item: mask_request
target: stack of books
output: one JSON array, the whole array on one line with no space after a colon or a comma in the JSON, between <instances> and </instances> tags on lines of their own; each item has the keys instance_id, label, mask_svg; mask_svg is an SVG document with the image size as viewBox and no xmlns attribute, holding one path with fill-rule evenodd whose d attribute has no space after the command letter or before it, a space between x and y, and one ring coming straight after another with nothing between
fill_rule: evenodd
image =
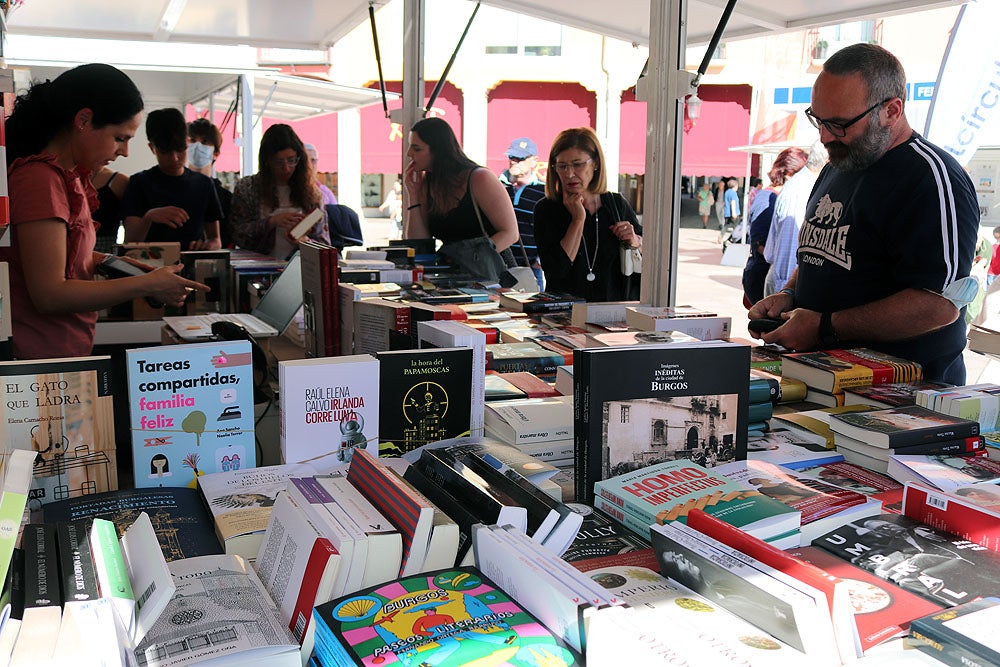
<instances>
[{"instance_id":1,"label":"stack of books","mask_svg":"<svg viewBox=\"0 0 1000 667\"><path fill-rule=\"evenodd\" d=\"M922 370L919 364L865 348L853 348L845 350L841 349L788 353L782 359L782 376L803 380L809 389L805 400L827 406L841 406L845 404L844 390L850 388L881 384L916 381L922 379Z\"/></svg>"}]
</instances>

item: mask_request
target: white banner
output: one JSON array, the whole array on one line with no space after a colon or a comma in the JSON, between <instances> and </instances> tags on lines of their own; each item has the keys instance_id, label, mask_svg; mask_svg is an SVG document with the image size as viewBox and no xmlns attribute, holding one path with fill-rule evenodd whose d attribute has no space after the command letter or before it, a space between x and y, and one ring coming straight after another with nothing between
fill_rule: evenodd
<instances>
[{"instance_id":1,"label":"white banner","mask_svg":"<svg viewBox=\"0 0 1000 667\"><path fill-rule=\"evenodd\" d=\"M929 140L947 150L965 167L979 146L985 143L997 144L1000 133L994 120L1000 113L1000 40L997 36L997 27L1000 23L1000 3L996 0L971 0L961 9L943 59L924 133Z\"/></svg>"}]
</instances>

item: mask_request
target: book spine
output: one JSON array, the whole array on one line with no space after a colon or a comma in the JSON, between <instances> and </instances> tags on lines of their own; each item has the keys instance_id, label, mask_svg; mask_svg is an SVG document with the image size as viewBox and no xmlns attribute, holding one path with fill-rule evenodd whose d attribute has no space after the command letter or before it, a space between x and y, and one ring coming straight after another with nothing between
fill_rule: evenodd
<instances>
[{"instance_id":1,"label":"book spine","mask_svg":"<svg viewBox=\"0 0 1000 667\"><path fill-rule=\"evenodd\" d=\"M401 575L411 556L423 557L415 547L414 540L423 508L419 500L413 497L397 478L389 474L373 461L373 457L366 451L358 451L353 457L346 477L362 494L371 503L389 519L402 536L403 549ZM429 512L433 509L427 506Z\"/></svg>"},{"instance_id":2,"label":"book spine","mask_svg":"<svg viewBox=\"0 0 1000 667\"><path fill-rule=\"evenodd\" d=\"M593 503L593 506L606 514L630 531L646 539L650 538L650 527L653 522L647 522L641 519L610 501L600 496L596 496Z\"/></svg>"},{"instance_id":3,"label":"book spine","mask_svg":"<svg viewBox=\"0 0 1000 667\"><path fill-rule=\"evenodd\" d=\"M22 535L22 545L24 552L25 577L24 582L24 607L55 606L62 606L56 531L56 524L29 524L24 527Z\"/></svg>"},{"instance_id":4,"label":"book spine","mask_svg":"<svg viewBox=\"0 0 1000 667\"><path fill-rule=\"evenodd\" d=\"M599 464L601 459L601 443L591 443L589 438L591 417L589 404L591 388L590 358L580 350L575 350L573 368L574 424L574 482L578 501L592 505L594 497L593 484L598 478L593 467Z\"/></svg>"},{"instance_id":5,"label":"book spine","mask_svg":"<svg viewBox=\"0 0 1000 667\"><path fill-rule=\"evenodd\" d=\"M1000 654L981 643L970 640L933 617L929 618L913 619L910 626L910 636L916 643L917 648L947 665L955 667L990 667L1000 664Z\"/></svg>"},{"instance_id":6,"label":"book spine","mask_svg":"<svg viewBox=\"0 0 1000 667\"><path fill-rule=\"evenodd\" d=\"M327 601L316 599L319 586L329 560L338 556L338 552L328 539L324 537L318 537L314 542L309 556L289 625L294 637L301 645L311 620L313 607Z\"/></svg>"},{"instance_id":7,"label":"book spine","mask_svg":"<svg viewBox=\"0 0 1000 667\"><path fill-rule=\"evenodd\" d=\"M365 284L372 284L381 282L378 270L370 271L361 270L351 271L346 271L340 270L338 278L338 282L344 283Z\"/></svg>"},{"instance_id":8,"label":"book spine","mask_svg":"<svg viewBox=\"0 0 1000 667\"><path fill-rule=\"evenodd\" d=\"M488 354L487 369L502 373L527 372L539 375L554 374L557 368L561 365L560 360L549 356L538 358L515 358L499 359Z\"/></svg>"},{"instance_id":9,"label":"book spine","mask_svg":"<svg viewBox=\"0 0 1000 667\"><path fill-rule=\"evenodd\" d=\"M749 401L751 406L756 404L771 403L776 403L779 401L781 394L779 381L766 378L751 378L749 389Z\"/></svg>"},{"instance_id":10,"label":"book spine","mask_svg":"<svg viewBox=\"0 0 1000 667\"><path fill-rule=\"evenodd\" d=\"M658 523L656 512L649 511L633 502L623 494L617 492L602 481L600 481L594 484L595 494L595 498L599 497L623 511L648 522L648 524Z\"/></svg>"},{"instance_id":11,"label":"book spine","mask_svg":"<svg viewBox=\"0 0 1000 667\"><path fill-rule=\"evenodd\" d=\"M90 544L94 559L94 563L101 595L103 597L111 597L127 600L134 600L134 596L115 526L112 522L104 519L95 518L91 527Z\"/></svg>"},{"instance_id":12,"label":"book spine","mask_svg":"<svg viewBox=\"0 0 1000 667\"><path fill-rule=\"evenodd\" d=\"M7 592L10 606L10 618L22 620L25 603L25 554L23 548L15 548L12 553L8 578ZM5 656L0 651L0 660Z\"/></svg>"},{"instance_id":13,"label":"book spine","mask_svg":"<svg viewBox=\"0 0 1000 667\"><path fill-rule=\"evenodd\" d=\"M99 586L94 565L92 552L88 539L91 520L82 520L71 522L59 522L56 527L60 567L62 577L64 598L65 602L95 600L100 596Z\"/></svg>"}]
</instances>

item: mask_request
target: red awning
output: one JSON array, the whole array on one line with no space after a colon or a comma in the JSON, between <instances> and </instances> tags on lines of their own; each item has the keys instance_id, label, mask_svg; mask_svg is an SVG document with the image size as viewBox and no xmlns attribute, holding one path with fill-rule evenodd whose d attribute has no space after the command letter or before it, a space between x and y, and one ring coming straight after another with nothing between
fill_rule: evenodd
<instances>
[{"instance_id":1,"label":"red awning","mask_svg":"<svg viewBox=\"0 0 1000 667\"><path fill-rule=\"evenodd\" d=\"M378 104L361 108L361 173L370 174L385 173L398 174L402 172L406 147L403 143L401 129L386 118L382 105ZM462 112L463 104L462 93L450 83L445 83L429 114L443 119L449 123L460 143L462 142ZM402 84L398 81L386 82L386 90L398 93L402 93ZM422 105L432 92L436 82L428 81L425 84L425 96ZM401 107L403 101L397 100L389 103L390 110ZM377 88L377 83L368 87Z\"/></svg>"},{"instance_id":2,"label":"red awning","mask_svg":"<svg viewBox=\"0 0 1000 667\"><path fill-rule=\"evenodd\" d=\"M596 114L596 99L593 93L575 83L518 81L507 81L500 84L489 93L487 117L487 168L500 175L509 165L505 156L512 140L519 137L528 137L536 143L540 160L540 178L544 178L544 169L552 142L558 133L565 129L584 126L593 127Z\"/></svg>"},{"instance_id":3,"label":"red awning","mask_svg":"<svg viewBox=\"0 0 1000 667\"><path fill-rule=\"evenodd\" d=\"M750 85L700 85L698 95L703 101L700 118L684 133L682 148L682 174L695 176L710 175L737 175L746 173L746 154L728 151L730 147L745 145L749 137L749 111L752 91ZM634 101L634 91L630 90L622 94L620 168L621 173L644 173L645 165L646 102Z\"/></svg>"}]
</instances>

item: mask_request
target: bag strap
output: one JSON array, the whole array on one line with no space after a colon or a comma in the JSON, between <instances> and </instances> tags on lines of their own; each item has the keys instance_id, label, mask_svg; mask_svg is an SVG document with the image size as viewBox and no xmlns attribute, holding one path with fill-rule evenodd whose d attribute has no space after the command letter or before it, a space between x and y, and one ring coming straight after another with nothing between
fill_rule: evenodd
<instances>
[{"instance_id":1,"label":"bag strap","mask_svg":"<svg viewBox=\"0 0 1000 667\"><path fill-rule=\"evenodd\" d=\"M468 178L467 187L479 225L484 237L489 238L484 225L478 203L475 196L471 181L473 173L478 170L478 167L471 170Z\"/></svg>"}]
</instances>

